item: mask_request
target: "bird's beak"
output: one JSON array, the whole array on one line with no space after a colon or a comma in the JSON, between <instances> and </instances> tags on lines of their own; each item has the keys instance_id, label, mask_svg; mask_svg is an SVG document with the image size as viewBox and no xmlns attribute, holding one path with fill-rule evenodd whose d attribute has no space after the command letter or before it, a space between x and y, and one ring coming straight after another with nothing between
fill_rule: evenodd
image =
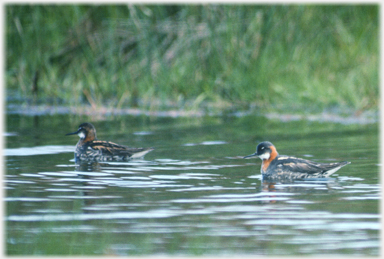
<instances>
[{"instance_id":1,"label":"bird's beak","mask_svg":"<svg viewBox=\"0 0 384 259\"><path fill-rule=\"evenodd\" d=\"M67 135L74 135L79 133L80 132L80 128L78 131L70 133L65 134Z\"/></svg>"},{"instance_id":2,"label":"bird's beak","mask_svg":"<svg viewBox=\"0 0 384 259\"><path fill-rule=\"evenodd\" d=\"M256 153L249 155L248 155L242 158L245 159L252 157L257 156L258 156L257 151Z\"/></svg>"}]
</instances>

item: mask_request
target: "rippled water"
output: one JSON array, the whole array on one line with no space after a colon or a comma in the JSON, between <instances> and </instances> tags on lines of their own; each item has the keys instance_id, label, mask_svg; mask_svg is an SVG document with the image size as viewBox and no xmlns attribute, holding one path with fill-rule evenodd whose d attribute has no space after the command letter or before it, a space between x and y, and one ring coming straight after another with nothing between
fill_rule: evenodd
<instances>
[{"instance_id":1,"label":"rippled water","mask_svg":"<svg viewBox=\"0 0 384 259\"><path fill-rule=\"evenodd\" d=\"M283 122L253 116L235 117L230 116L199 118L160 118L121 116L105 121L93 121L85 117L73 119L68 116L42 116L36 117L9 115L7 119L5 159L6 169L4 179L6 214L6 234L5 243L6 253L10 255L289 255L379 255L379 201L380 197L377 124L359 125L343 125L335 123L320 123L305 121ZM268 140L274 143L280 153L306 158L321 162L348 161L352 163L336 172L331 179L280 183L263 182L260 173L260 159L244 160L243 156L253 153L258 142ZM76 166L73 161L73 150L78 138L64 135L75 130L80 123L86 121L94 122L99 138L137 147L155 147L143 160Z\"/></svg>"}]
</instances>

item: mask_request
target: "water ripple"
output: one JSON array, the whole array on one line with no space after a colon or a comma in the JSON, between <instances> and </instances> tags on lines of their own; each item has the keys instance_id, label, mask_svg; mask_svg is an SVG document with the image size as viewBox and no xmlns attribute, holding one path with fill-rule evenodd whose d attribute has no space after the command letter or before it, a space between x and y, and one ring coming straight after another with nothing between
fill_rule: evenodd
<instances>
[{"instance_id":1,"label":"water ripple","mask_svg":"<svg viewBox=\"0 0 384 259\"><path fill-rule=\"evenodd\" d=\"M13 148L8 148L4 149L4 155L7 156L28 156L39 155L54 154L63 153L74 152L74 146L67 146L48 145L44 146L29 147Z\"/></svg>"},{"instance_id":2,"label":"water ripple","mask_svg":"<svg viewBox=\"0 0 384 259\"><path fill-rule=\"evenodd\" d=\"M82 220L105 219L117 219L150 218L166 218L173 217L179 215L179 213L174 212L167 210L151 210L153 211L141 212L118 212L106 213L84 214L62 214L58 215L56 214L34 215L12 215L5 218L10 221L24 221L28 222L51 221L69 221L78 220L82 221Z\"/></svg>"}]
</instances>

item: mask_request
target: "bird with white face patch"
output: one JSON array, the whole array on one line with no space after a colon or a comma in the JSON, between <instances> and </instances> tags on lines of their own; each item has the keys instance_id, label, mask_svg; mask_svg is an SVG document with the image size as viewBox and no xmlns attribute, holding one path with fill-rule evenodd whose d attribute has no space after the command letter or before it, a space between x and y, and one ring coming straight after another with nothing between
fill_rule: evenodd
<instances>
[{"instance_id":1,"label":"bird with white face patch","mask_svg":"<svg viewBox=\"0 0 384 259\"><path fill-rule=\"evenodd\" d=\"M256 156L262 160L261 173L265 178L281 177L294 179L315 178L321 178L328 177L334 173L342 167L351 163L346 161L342 162L328 163L319 163L304 159L288 156L283 155L279 155L275 147L271 142L266 141L259 144L258 145L255 153L244 157L244 158L248 158Z\"/></svg>"},{"instance_id":2,"label":"bird with white face patch","mask_svg":"<svg viewBox=\"0 0 384 259\"><path fill-rule=\"evenodd\" d=\"M82 123L76 132L69 133L65 135L72 135L77 134L80 138L76 146L75 151L75 162L108 161L127 161L134 158L142 158L144 155L153 150L153 148L133 148L117 144L112 142L106 141L97 140L96 135L96 130L94 126L90 123Z\"/></svg>"}]
</instances>

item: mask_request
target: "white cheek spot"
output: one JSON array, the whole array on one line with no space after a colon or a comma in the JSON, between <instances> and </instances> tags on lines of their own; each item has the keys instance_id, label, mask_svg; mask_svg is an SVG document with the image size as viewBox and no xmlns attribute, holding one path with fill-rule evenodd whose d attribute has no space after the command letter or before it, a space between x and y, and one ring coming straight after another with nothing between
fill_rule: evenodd
<instances>
[{"instance_id":1,"label":"white cheek spot","mask_svg":"<svg viewBox=\"0 0 384 259\"><path fill-rule=\"evenodd\" d=\"M83 138L84 140L85 136L84 132L79 132L78 135L82 140Z\"/></svg>"},{"instance_id":2,"label":"white cheek spot","mask_svg":"<svg viewBox=\"0 0 384 259\"><path fill-rule=\"evenodd\" d=\"M265 153L261 155L258 157L262 160L266 159L267 161L270 157L270 153Z\"/></svg>"}]
</instances>

